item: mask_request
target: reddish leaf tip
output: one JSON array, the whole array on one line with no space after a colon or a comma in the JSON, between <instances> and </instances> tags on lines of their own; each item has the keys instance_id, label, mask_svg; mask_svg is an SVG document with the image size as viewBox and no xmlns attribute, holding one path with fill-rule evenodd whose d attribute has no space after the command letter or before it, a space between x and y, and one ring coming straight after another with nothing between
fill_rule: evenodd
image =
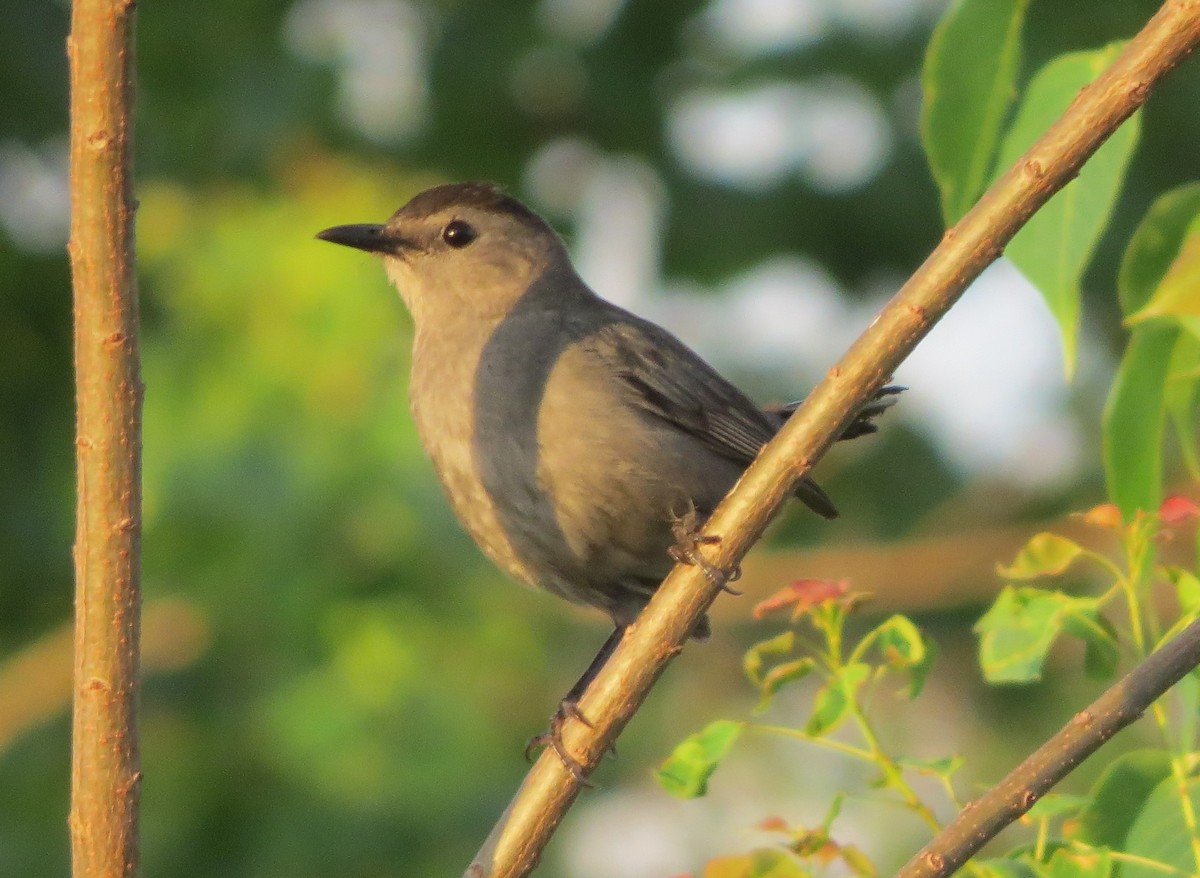
<instances>
[{"instance_id":1,"label":"reddish leaf tip","mask_svg":"<svg viewBox=\"0 0 1200 878\"><path fill-rule=\"evenodd\" d=\"M1085 523L1093 526L1116 530L1120 528L1122 524L1120 509L1114 503L1104 503L1093 507L1085 512L1082 517Z\"/></svg>"},{"instance_id":2,"label":"reddish leaf tip","mask_svg":"<svg viewBox=\"0 0 1200 878\"><path fill-rule=\"evenodd\" d=\"M1176 495L1165 499L1160 506L1158 512L1160 520L1165 524L1172 525L1184 523L1200 516L1200 506L1187 497Z\"/></svg>"}]
</instances>

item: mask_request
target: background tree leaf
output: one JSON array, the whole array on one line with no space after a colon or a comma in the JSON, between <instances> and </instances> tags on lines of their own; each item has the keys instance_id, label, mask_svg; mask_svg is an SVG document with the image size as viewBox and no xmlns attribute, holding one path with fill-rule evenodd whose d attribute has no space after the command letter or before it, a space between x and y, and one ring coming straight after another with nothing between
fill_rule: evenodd
<instances>
[{"instance_id":1,"label":"background tree leaf","mask_svg":"<svg viewBox=\"0 0 1200 878\"><path fill-rule=\"evenodd\" d=\"M1158 784L1171 774L1169 755L1165 751L1145 749L1124 753L1107 766L1092 788L1088 802L1079 815L1077 836L1090 845L1107 847L1114 850L1123 849L1128 835L1144 804Z\"/></svg>"},{"instance_id":2,"label":"background tree leaf","mask_svg":"<svg viewBox=\"0 0 1200 878\"><path fill-rule=\"evenodd\" d=\"M980 878L1037 878L1037 874L1027 863L1013 859L994 858L976 862L972 874Z\"/></svg>"},{"instance_id":3,"label":"background tree leaf","mask_svg":"<svg viewBox=\"0 0 1200 878\"><path fill-rule=\"evenodd\" d=\"M1149 300L1139 311L1129 316L1126 322L1131 325L1158 317L1192 318L1186 325L1195 326L1195 320L1200 317L1200 214L1197 214L1192 220L1167 271L1156 286Z\"/></svg>"},{"instance_id":4,"label":"background tree leaf","mask_svg":"<svg viewBox=\"0 0 1200 878\"><path fill-rule=\"evenodd\" d=\"M1160 320L1140 323L1133 328L1106 406L1103 427L1103 451L1108 494L1128 521L1137 509L1157 510L1162 494L1162 454L1169 380L1181 336L1176 323ZM1160 196L1144 217L1126 250L1118 277L1118 292L1122 310L1128 316L1139 314L1154 299L1164 279L1168 277L1193 224L1200 213L1200 184L1189 184ZM1191 411L1194 391L1176 384L1172 389L1178 418ZM1184 448L1195 447L1193 435L1184 440ZM1196 376L1180 375L1177 380L1196 382ZM1186 433L1189 427L1181 423L1177 430Z\"/></svg>"},{"instance_id":5,"label":"background tree leaf","mask_svg":"<svg viewBox=\"0 0 1200 878\"><path fill-rule=\"evenodd\" d=\"M1119 270L1117 282L1118 297L1122 311L1127 317L1135 315L1151 302L1163 281L1170 271L1195 220L1200 214L1200 181L1177 187L1159 196L1150 207L1136 229L1124 254Z\"/></svg>"},{"instance_id":6,"label":"background tree leaf","mask_svg":"<svg viewBox=\"0 0 1200 878\"><path fill-rule=\"evenodd\" d=\"M1136 115L1114 133L1081 170L1079 176L1055 195L1017 234L1006 249L1005 254L1040 291L1059 325L1068 377L1073 374L1080 314L1080 282L1101 234L1106 227L1123 183L1126 169L1138 139L1140 120ZM1006 170L1057 119L1084 86L1091 82L1115 57L1122 46L1114 44L1102 49L1061 55L1043 67L1034 76L1021 99L1017 114L1001 145L997 168Z\"/></svg>"},{"instance_id":7,"label":"background tree leaf","mask_svg":"<svg viewBox=\"0 0 1200 878\"><path fill-rule=\"evenodd\" d=\"M935 29L926 52L922 75L924 99L920 121L921 139L934 177L939 187L943 217L947 228L959 220L981 195L991 175L1002 126L1014 102L1021 57L1021 32L1029 0L957 0L946 12Z\"/></svg>"},{"instance_id":8,"label":"background tree leaf","mask_svg":"<svg viewBox=\"0 0 1200 878\"><path fill-rule=\"evenodd\" d=\"M1171 424L1185 464L1191 477L1200 480L1200 437L1196 428L1200 415L1200 339L1189 325L1188 331L1179 333L1169 368L1165 398L1168 419Z\"/></svg>"},{"instance_id":9,"label":"background tree leaf","mask_svg":"<svg viewBox=\"0 0 1200 878\"><path fill-rule=\"evenodd\" d=\"M1034 588L1006 586L994 604L975 626L975 630L980 636L979 653L981 666L986 679L992 683L1024 683L1039 680L1046 657L1063 629L1069 626L1073 634L1103 636L1103 627L1097 623L1096 599L1075 597L1059 592Z\"/></svg>"},{"instance_id":10,"label":"background tree leaf","mask_svg":"<svg viewBox=\"0 0 1200 878\"><path fill-rule=\"evenodd\" d=\"M1152 862L1144 863L1130 861L1123 863L1121 873L1124 878L1160 878L1164 870L1154 864L1161 864L1185 874L1194 874L1198 868L1192 845L1192 829L1185 820L1180 795L1189 796L1193 813L1200 809L1200 790L1195 777L1190 778L1182 792L1173 776L1168 776L1158 783L1139 809L1125 839L1124 852L1134 857L1140 857Z\"/></svg>"},{"instance_id":11,"label":"background tree leaf","mask_svg":"<svg viewBox=\"0 0 1200 878\"><path fill-rule=\"evenodd\" d=\"M1112 874L1114 864L1111 854L1105 850L1077 851L1064 846L1054 851L1043 874L1047 878L1107 878Z\"/></svg>"},{"instance_id":12,"label":"background tree leaf","mask_svg":"<svg viewBox=\"0 0 1200 878\"><path fill-rule=\"evenodd\" d=\"M708 781L744 729L744 724L726 720L718 720L681 742L655 773L664 790L680 798L696 798L706 794Z\"/></svg>"},{"instance_id":13,"label":"background tree leaf","mask_svg":"<svg viewBox=\"0 0 1200 878\"><path fill-rule=\"evenodd\" d=\"M844 719L857 693L858 688L867 680L871 672L870 666L862 663L853 663L840 668L825 684L817 694L812 712L805 728L807 734L817 737L827 734L835 729Z\"/></svg>"},{"instance_id":14,"label":"background tree leaf","mask_svg":"<svg viewBox=\"0 0 1200 878\"><path fill-rule=\"evenodd\" d=\"M767 659L782 656L791 652L794 646L795 632L788 630L774 637L757 643L748 650L743 657L743 669L747 677L754 686L761 686L764 678Z\"/></svg>"},{"instance_id":15,"label":"background tree leaf","mask_svg":"<svg viewBox=\"0 0 1200 878\"><path fill-rule=\"evenodd\" d=\"M764 676L760 686L760 698L754 709L754 713L762 713L767 709L780 689L787 684L806 678L816 669L816 661L811 657L806 656L787 662L783 662L772 667Z\"/></svg>"},{"instance_id":16,"label":"background tree leaf","mask_svg":"<svg viewBox=\"0 0 1200 878\"><path fill-rule=\"evenodd\" d=\"M1006 579L1026 580L1058 575L1066 571L1074 560L1083 552L1082 547L1074 541L1060 535L1048 532L1042 532L1031 538L1021 549L1011 565L998 567L999 574Z\"/></svg>"},{"instance_id":17,"label":"background tree leaf","mask_svg":"<svg viewBox=\"0 0 1200 878\"><path fill-rule=\"evenodd\" d=\"M926 639L914 623L905 616L896 614L889 618L872 632L877 638L877 645L884 659L890 666L909 673L908 697L914 698L919 695L937 654L936 642Z\"/></svg>"},{"instance_id":18,"label":"background tree leaf","mask_svg":"<svg viewBox=\"0 0 1200 878\"><path fill-rule=\"evenodd\" d=\"M1162 498L1162 456L1166 409L1166 384L1173 352L1181 332L1174 325L1140 325L1132 333L1107 402L1103 422L1103 451L1109 498L1120 508L1124 518L1129 522L1138 510L1156 510Z\"/></svg>"}]
</instances>

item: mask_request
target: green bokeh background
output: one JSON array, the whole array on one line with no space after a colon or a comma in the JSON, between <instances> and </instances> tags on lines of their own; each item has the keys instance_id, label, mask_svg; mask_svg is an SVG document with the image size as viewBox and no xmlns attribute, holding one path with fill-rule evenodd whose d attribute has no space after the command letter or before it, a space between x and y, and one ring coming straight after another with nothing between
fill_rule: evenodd
<instances>
[{"instance_id":1,"label":"green bokeh background","mask_svg":"<svg viewBox=\"0 0 1200 878\"><path fill-rule=\"evenodd\" d=\"M654 169L670 197L661 269L669 277L714 285L778 252L804 252L849 290L912 270L941 235L936 194L916 140L916 76L938 3L924 3L910 26L883 34L841 23L808 45L743 59L719 50L696 24L705 4L628 0L593 41L570 42L550 24L567 3L405 4L423 22L427 54L426 125L410 139L388 143L364 137L337 112L337 65L298 58L284 35L289 1L140 4L137 162L145 407L145 591L147 607L162 607L142 698L144 874L184 878L459 874L524 773L520 752L605 635L604 624L502 580L455 524L416 439L404 399L411 323L376 265L313 241L313 232L339 222L380 220L422 186L450 179L496 179L521 196L530 156L553 139L576 136L604 155L632 156ZM73 477L70 277L62 241L30 245L7 213L0 234L0 674L70 620ZM755 697L739 680L738 655L746 643L770 633L748 619L684 655L625 735L619 760L606 765L550 854L543 875L633 874L586 853L608 833L614 851L654 814L681 828L678 872L750 843L752 822L777 810L793 820L820 815L831 789L850 781L800 751L747 744L746 755L713 783L740 805L720 815L671 801L649 783L650 770L675 742L715 716L744 716ZM795 176L753 192L700 179L674 155L664 132L670 82L728 88L832 73L855 79L885 106L895 142L885 167L866 184L843 193L817 192ZM776 541L836 541L840 526L862 537L899 540L973 489L924 438L898 422L828 480L847 517L832 529L792 514ZM51 876L68 872L69 716L60 699L0 738L0 875ZM66 3L5 1L0 57L0 143L59 156L66 131ZM942 682L917 716L895 707L897 745L918 747L931 723L953 748L1019 703L1035 715L978 774L991 777L1083 698L1045 686L1012 694L978 691L965 612L922 619L943 642ZM1195 62L1179 71L1153 99L1117 219L1088 278L1096 339L1121 340L1111 289L1120 247L1155 194L1195 176L1200 73ZM1029 14L1026 73L1054 54L1131 35L1157 6L1143 0L1038 0ZM1029 517L1099 502L1098 457L1082 480L1025 506ZM559 64L585 83L556 109L531 112L528 92L555 85ZM535 51L547 73L513 78ZM718 825L734 847L706 848ZM22 714L21 687L0 713ZM31 703L42 678L21 672ZM390 8L382 2L351 5L368 16Z\"/></svg>"}]
</instances>

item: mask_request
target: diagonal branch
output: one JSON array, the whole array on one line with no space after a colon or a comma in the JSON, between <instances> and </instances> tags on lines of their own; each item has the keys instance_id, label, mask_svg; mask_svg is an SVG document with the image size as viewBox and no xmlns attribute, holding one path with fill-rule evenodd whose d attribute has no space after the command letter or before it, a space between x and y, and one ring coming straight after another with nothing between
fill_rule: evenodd
<instances>
[{"instance_id":1,"label":"diagonal branch","mask_svg":"<svg viewBox=\"0 0 1200 878\"><path fill-rule=\"evenodd\" d=\"M798 481L840 433L856 411L881 385L978 275L994 260L1029 217L1076 175L1080 167L1124 120L1144 103L1152 87L1200 42L1200 0L1168 0L1104 73L1082 91L1064 115L987 191L976 206L955 226L771 442L708 521L705 529L723 539L706 553L710 564L731 569L761 534ZM671 659L679 653L694 623L720 592L697 568L675 567L582 698L579 706L592 725L570 720L562 731L565 747L589 773L607 751ZM536 763L465 874L470 878L517 878L528 874L582 786L549 750Z\"/></svg>"},{"instance_id":2,"label":"diagonal branch","mask_svg":"<svg viewBox=\"0 0 1200 878\"><path fill-rule=\"evenodd\" d=\"M1136 721L1153 702L1200 663L1200 621L1195 621L1104 693L1006 776L1000 783L964 808L956 818L920 851L897 873L897 878L942 878L953 873L987 842L1030 809L1054 785L1123 728Z\"/></svg>"},{"instance_id":3,"label":"diagonal branch","mask_svg":"<svg viewBox=\"0 0 1200 878\"><path fill-rule=\"evenodd\" d=\"M134 0L74 0L68 44L71 90L70 149L71 225L69 251L73 277L75 327L77 511L75 548L76 592L71 821L73 876L87 878L133 876L138 870L138 825L140 778L136 719L139 682L142 385L138 357L138 310L134 270L132 168Z\"/></svg>"}]
</instances>

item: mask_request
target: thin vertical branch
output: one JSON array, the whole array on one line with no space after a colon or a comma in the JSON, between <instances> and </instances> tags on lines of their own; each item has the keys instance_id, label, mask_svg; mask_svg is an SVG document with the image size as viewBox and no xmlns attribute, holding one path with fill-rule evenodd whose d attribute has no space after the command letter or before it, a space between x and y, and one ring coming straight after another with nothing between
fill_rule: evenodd
<instances>
[{"instance_id":1,"label":"thin vertical branch","mask_svg":"<svg viewBox=\"0 0 1200 878\"><path fill-rule=\"evenodd\" d=\"M132 178L132 135L134 36L133 0L74 0L68 49L71 86L70 124L71 228L68 250L73 274L77 400L77 463L76 598L71 827L74 878L121 878L137 874L140 777L136 717L139 679L142 384L138 356L138 315L134 254Z\"/></svg>"}]
</instances>

